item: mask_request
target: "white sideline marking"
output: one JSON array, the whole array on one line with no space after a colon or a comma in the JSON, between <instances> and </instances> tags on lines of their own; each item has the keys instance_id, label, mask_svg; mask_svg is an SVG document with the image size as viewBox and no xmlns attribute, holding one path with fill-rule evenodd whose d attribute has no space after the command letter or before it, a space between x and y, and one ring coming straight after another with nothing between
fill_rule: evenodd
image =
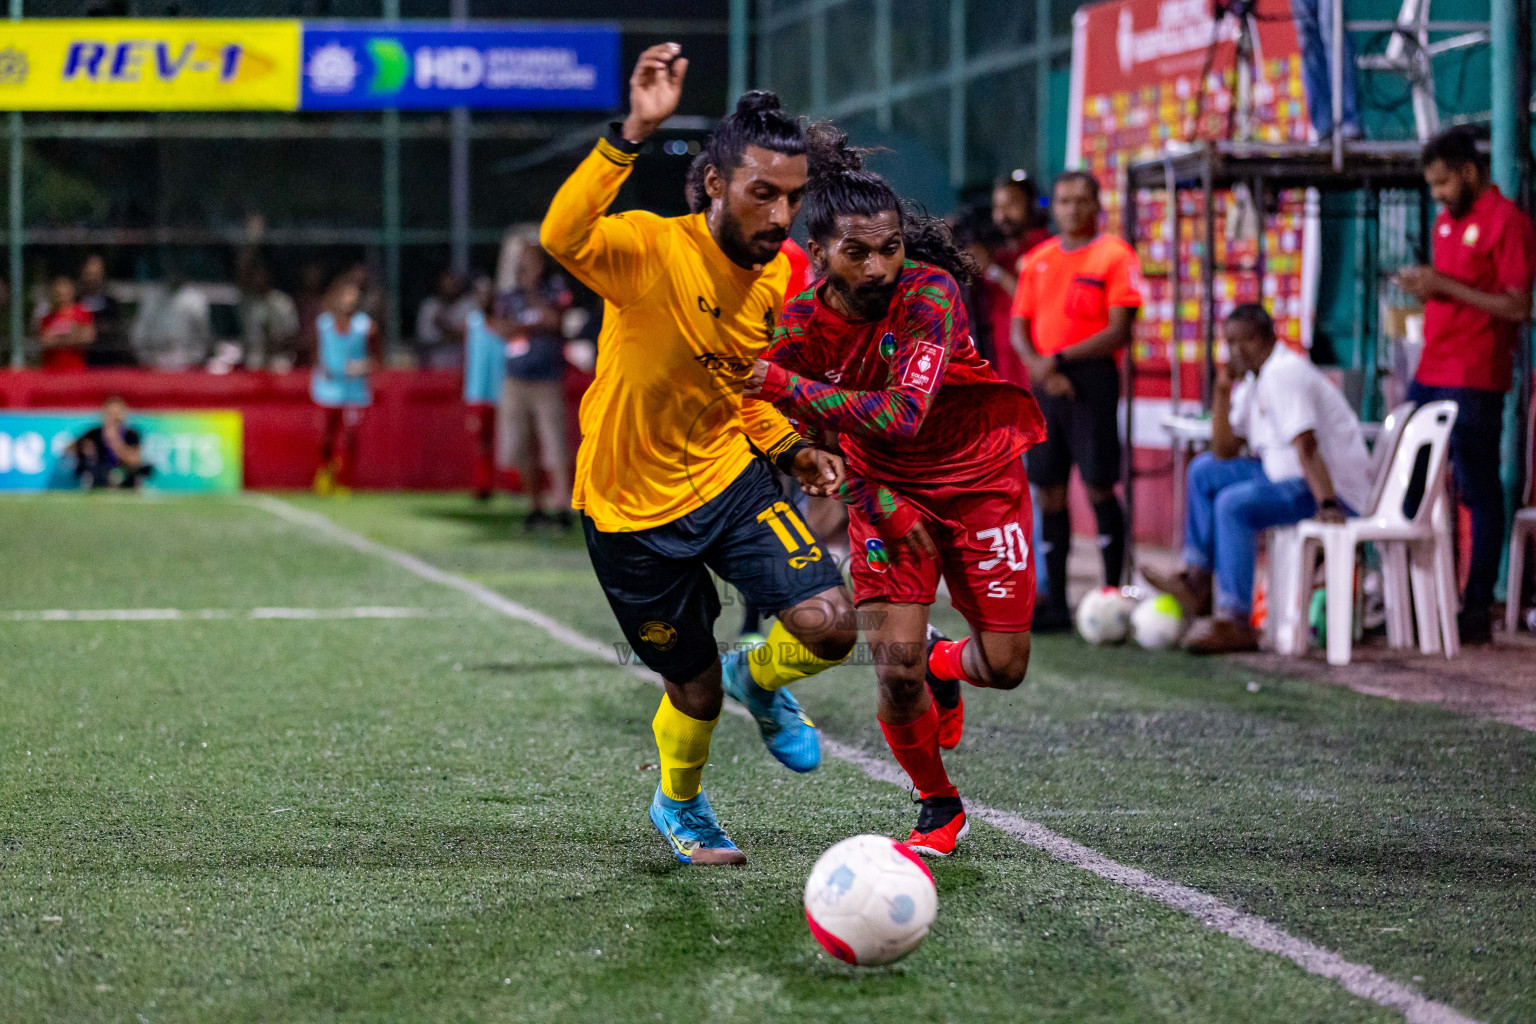
<instances>
[{"instance_id":1,"label":"white sideline marking","mask_svg":"<svg viewBox=\"0 0 1536 1024\"><path fill-rule=\"evenodd\" d=\"M179 620L324 620L347 619L399 619L439 616L441 612L416 608L384 607L306 608L261 607L249 609L124 609L76 610L72 609L24 610L0 612L0 621L156 621Z\"/></svg>"},{"instance_id":2,"label":"white sideline marking","mask_svg":"<svg viewBox=\"0 0 1536 1024\"><path fill-rule=\"evenodd\" d=\"M1241 911L1195 889L1157 877L1114 860L1015 813L993 809L966 800L967 812L1026 844L1038 848L1054 858L1083 869L1199 919L1207 927L1225 933L1257 949L1286 957L1309 973L1333 979L1352 994L1403 1013L1408 1024L1478 1024L1449 1006L1429 999L1410 988L1320 946L1295 937L1259 917ZM908 776L894 765L824 737L823 748L834 756L860 767L869 777L908 788Z\"/></svg>"},{"instance_id":3,"label":"white sideline marking","mask_svg":"<svg viewBox=\"0 0 1536 1024\"><path fill-rule=\"evenodd\" d=\"M1480 1024L1446 1004L1434 1001L1406 986L1311 942L1293 936L1259 917L1243 912L1191 887L1164 880L1123 864L1021 816L967 801L967 811L1026 845L1197 918L1205 926L1235 938L1259 950L1283 956L1311 974L1332 979L1351 994L1402 1013L1408 1024ZM297 508L269 495L251 496L250 502L281 518L312 529L354 550L382 557L426 580L449 586L514 619L539 627L560 643L619 665L641 678L660 685L661 677L638 664L624 664L613 648L479 584L382 545L342 527L323 516ZM872 778L908 789L910 780L900 768L858 749L823 737L824 751L859 768ZM741 717L751 719L745 710L729 703L725 709Z\"/></svg>"}]
</instances>

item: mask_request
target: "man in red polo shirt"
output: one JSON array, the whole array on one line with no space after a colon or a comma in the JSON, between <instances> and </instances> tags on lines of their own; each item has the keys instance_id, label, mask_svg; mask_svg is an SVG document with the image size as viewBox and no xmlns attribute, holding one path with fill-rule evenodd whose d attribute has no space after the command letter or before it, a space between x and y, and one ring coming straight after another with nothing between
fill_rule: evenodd
<instances>
[{"instance_id":1,"label":"man in red polo shirt","mask_svg":"<svg viewBox=\"0 0 1536 1024\"><path fill-rule=\"evenodd\" d=\"M1472 519L1471 565L1459 620L1462 643L1485 643L1490 638L1490 610L1501 554L1505 523L1499 464L1504 395L1511 387L1514 352L1531 314L1533 280L1536 276L1536 233L1529 218L1489 180L1487 167L1470 130L1456 127L1428 141L1422 155L1423 174L1441 210L1433 226L1433 267L1410 267L1397 274L1397 284L1425 302L1425 346L1408 398L1419 403L1444 399L1455 400L1460 408L1450 443L1456 485Z\"/></svg>"}]
</instances>

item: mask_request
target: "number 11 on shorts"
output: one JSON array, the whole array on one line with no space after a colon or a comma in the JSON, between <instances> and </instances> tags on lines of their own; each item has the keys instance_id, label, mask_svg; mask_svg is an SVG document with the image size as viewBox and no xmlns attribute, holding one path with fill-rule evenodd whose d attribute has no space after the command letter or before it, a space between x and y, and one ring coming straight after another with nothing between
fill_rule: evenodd
<instances>
[{"instance_id":1,"label":"number 11 on shorts","mask_svg":"<svg viewBox=\"0 0 1536 1024\"><path fill-rule=\"evenodd\" d=\"M756 520L769 526L786 550L792 555L804 545L809 549L806 554L790 557L789 562L792 567L798 569L821 558L821 551L816 545L814 536L795 511L787 502L779 501L757 515ZM799 537L798 542L782 521L786 519Z\"/></svg>"}]
</instances>

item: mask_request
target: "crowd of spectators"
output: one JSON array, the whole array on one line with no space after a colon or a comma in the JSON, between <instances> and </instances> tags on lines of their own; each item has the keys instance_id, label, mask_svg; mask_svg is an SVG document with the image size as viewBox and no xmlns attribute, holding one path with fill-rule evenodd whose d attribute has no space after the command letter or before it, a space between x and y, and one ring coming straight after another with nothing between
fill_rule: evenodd
<instances>
[{"instance_id":1,"label":"crowd of spectators","mask_svg":"<svg viewBox=\"0 0 1536 1024\"><path fill-rule=\"evenodd\" d=\"M984 270L965 296L975 344L1003 378L1031 388L1049 415L1051 436L1031 454L1031 476L1044 517L1035 527L1046 600L1038 627L1065 627L1066 473L1074 464L1090 488L1108 583L1118 582L1123 526L1114 490L1119 467L1116 355L1127 343L1140 297L1133 253L1117 249L1101 261L1097 185L1086 173L1068 172L1042 197L1023 171L996 180L987 199L950 220L957 239ZM1252 305L1226 322L1232 365L1218 380L1218 440L1213 454L1191 469L1184 571L1158 582L1215 623L1195 635L1209 650L1242 649L1256 642L1245 618L1255 535L1267 525L1313 515L1336 517L1360 512L1348 488L1360 482L1361 446L1352 413L1308 361L1277 345L1267 311ZM1410 399L1453 398L1461 409L1452 443L1456 483L1472 514L1472 567L1461 624L1464 642L1485 639L1503 529L1497 438L1519 325L1528 321L1536 262L1536 228L1488 179L1486 162L1470 132L1457 128L1429 142L1423 158L1427 182L1442 211L1433 226L1434 266L1402 269L1396 285L1424 302L1426 345ZM544 488L562 525L568 521L570 484L563 377L590 318L528 228L508 231L494 274L475 277L445 267L415 315L408 353L395 353L394 365L466 371L466 396L482 448L476 489L488 496L493 465L518 468L534 499L530 526L545 520ZM291 370L315 366L326 296L344 283L358 294L357 310L378 325L387 296L365 264L329 278L319 263L302 267L296 295L280 290L258 250L241 252L233 285L198 285L173 275L161 283L111 287L102 255L88 255L71 275L54 275L32 300L30 321L38 365L64 373L96 365L134 365L161 370ZM495 351L488 381L468 382L475 333ZM1106 383L1096 403L1086 373L1095 367ZM215 308L226 307L235 327L215 331ZM0 281L0 307L17 299ZM590 370L591 344L574 361Z\"/></svg>"},{"instance_id":2,"label":"crowd of spectators","mask_svg":"<svg viewBox=\"0 0 1536 1024\"><path fill-rule=\"evenodd\" d=\"M478 438L474 491L488 499L503 470L516 469L532 507L527 526L572 526L566 373L568 365L591 371L598 320L539 246L534 225L508 230L492 273L466 274L445 266L406 327L415 329L398 352L386 352L382 341L387 295L369 265L357 263L336 274L314 261L299 268L294 294L275 285L273 267L255 244L238 251L232 282L194 282L174 272L161 281L111 282L103 255L89 254L69 273L54 274L34 295L26 296L28 363L46 372L71 373L95 367L133 367L158 371L305 373L311 377L311 398L328 413L315 489L336 494L348 486L357 461L358 429L372 400L369 379L378 367L464 372L470 432ZM124 471L131 486L142 478L129 463L134 446L119 439L111 414L122 412L120 403L109 403L103 436L83 438L69 453L96 486L116 486L101 473ZM334 354L353 340L359 323L366 358L337 361ZM0 312L12 298L7 284L0 281Z\"/></svg>"},{"instance_id":3,"label":"crowd of spectators","mask_svg":"<svg viewBox=\"0 0 1536 1024\"><path fill-rule=\"evenodd\" d=\"M275 284L272 264L254 248L239 253L231 282L193 281L174 270L158 281L110 281L105 257L93 252L65 272L54 273L23 296L26 364L49 372L72 372L98 367L134 367L164 371L294 371L314 366L318 351L317 323L330 289L344 279L359 286L362 311L384 324L385 292L373 268L360 262L337 273L316 260L300 266L292 294ZM579 305L565 281L548 267L536 245L522 259L527 264L520 274L517 263L530 231L512 230L493 274L468 275L444 266L433 289L408 320L402 351L387 354L392 367L453 370L463 368L466 319L491 295L496 312L535 330L515 330L512 375L520 379L549 380L560 363L567 324L564 313ZM7 310L13 297L8 281L0 280L0 311ZM595 310L584 307L580 324L592 319Z\"/></svg>"}]
</instances>

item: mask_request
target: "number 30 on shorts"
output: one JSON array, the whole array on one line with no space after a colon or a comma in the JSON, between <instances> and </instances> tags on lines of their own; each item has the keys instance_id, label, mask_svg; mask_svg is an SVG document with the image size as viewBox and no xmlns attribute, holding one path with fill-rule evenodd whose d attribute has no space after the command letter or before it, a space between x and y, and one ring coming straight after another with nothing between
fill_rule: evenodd
<instances>
[{"instance_id":1,"label":"number 30 on shorts","mask_svg":"<svg viewBox=\"0 0 1536 1024\"><path fill-rule=\"evenodd\" d=\"M977 538L989 545L995 557L981 561L978 568L983 571L990 570L1005 561L1011 571L1024 570L1028 566L1029 546L1028 537L1017 522L1009 522L1000 527L978 531Z\"/></svg>"},{"instance_id":2,"label":"number 30 on shorts","mask_svg":"<svg viewBox=\"0 0 1536 1024\"><path fill-rule=\"evenodd\" d=\"M815 538L793 508L786 501L778 501L757 515L756 520L769 526L789 554L788 563L792 568L800 569L822 558L822 551L815 543ZM798 537L792 535L784 520L788 522ZM809 549L797 555L803 547Z\"/></svg>"}]
</instances>

